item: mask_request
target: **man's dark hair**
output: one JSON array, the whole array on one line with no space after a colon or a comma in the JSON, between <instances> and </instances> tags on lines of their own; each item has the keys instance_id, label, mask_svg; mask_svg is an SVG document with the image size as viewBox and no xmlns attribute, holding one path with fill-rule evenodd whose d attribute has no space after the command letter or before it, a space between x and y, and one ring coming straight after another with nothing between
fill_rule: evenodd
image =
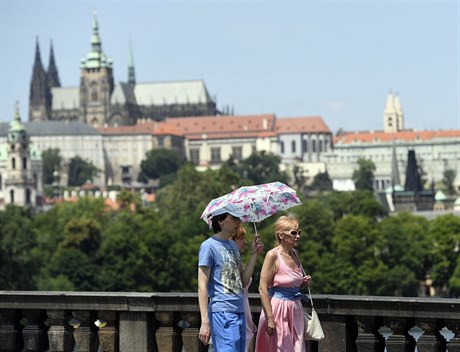
<instances>
[{"instance_id":1,"label":"man's dark hair","mask_svg":"<svg viewBox=\"0 0 460 352\"><path fill-rule=\"evenodd\" d=\"M218 222L225 219L227 217L228 213L224 213L222 214L216 215L212 217L212 226L214 234L215 234L221 231L221 227L219 223Z\"/></svg>"}]
</instances>

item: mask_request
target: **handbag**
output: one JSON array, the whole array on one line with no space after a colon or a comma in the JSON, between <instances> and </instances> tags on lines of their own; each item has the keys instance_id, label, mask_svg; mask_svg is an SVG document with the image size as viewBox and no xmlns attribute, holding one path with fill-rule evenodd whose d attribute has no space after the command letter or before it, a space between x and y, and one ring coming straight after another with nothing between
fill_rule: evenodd
<instances>
[{"instance_id":1,"label":"handbag","mask_svg":"<svg viewBox=\"0 0 460 352\"><path fill-rule=\"evenodd\" d=\"M323 330L321 326L320 321L314 306L310 289L309 285L308 288L309 298L311 303L312 311L310 315L305 308L303 309L304 319L304 338L307 340L313 340L318 341L324 339L325 337ZM306 275L297 253L294 251L304 276Z\"/></svg>"},{"instance_id":2,"label":"handbag","mask_svg":"<svg viewBox=\"0 0 460 352\"><path fill-rule=\"evenodd\" d=\"M309 296L312 308L311 316L304 308L304 338L307 340L314 340L318 341L324 339L325 337L323 330L321 326L319 318L315 309L313 303L311 296L310 288L308 287L309 292Z\"/></svg>"}]
</instances>

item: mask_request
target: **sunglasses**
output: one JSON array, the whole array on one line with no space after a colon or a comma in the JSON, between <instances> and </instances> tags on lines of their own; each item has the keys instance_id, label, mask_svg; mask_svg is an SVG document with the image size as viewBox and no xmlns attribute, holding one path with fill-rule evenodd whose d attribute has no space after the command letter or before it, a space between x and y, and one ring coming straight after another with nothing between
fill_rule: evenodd
<instances>
[{"instance_id":1,"label":"sunglasses","mask_svg":"<svg viewBox=\"0 0 460 352\"><path fill-rule=\"evenodd\" d=\"M289 231L284 231L282 232L290 235L294 237L299 236L300 236L302 231L300 230L293 230Z\"/></svg>"}]
</instances>

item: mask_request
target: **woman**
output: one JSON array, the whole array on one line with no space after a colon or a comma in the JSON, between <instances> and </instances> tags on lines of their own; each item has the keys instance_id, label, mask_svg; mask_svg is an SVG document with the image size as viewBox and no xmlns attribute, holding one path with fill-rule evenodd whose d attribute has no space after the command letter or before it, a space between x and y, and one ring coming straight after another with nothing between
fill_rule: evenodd
<instances>
[{"instance_id":1,"label":"woman","mask_svg":"<svg viewBox=\"0 0 460 352\"><path fill-rule=\"evenodd\" d=\"M310 284L311 279L309 275L303 275L295 248L299 242L301 231L298 227L298 222L294 217L281 216L275 224L276 246L267 253L262 267L259 285L259 289L263 310L260 317L256 342L256 352L305 352L303 311L300 294L300 287L304 284Z\"/></svg>"},{"instance_id":2,"label":"woman","mask_svg":"<svg viewBox=\"0 0 460 352\"><path fill-rule=\"evenodd\" d=\"M244 300L245 308L246 330L246 352L249 350L249 346L251 342L255 332L257 331L257 326L253 323L248 297L248 289L253 279L251 278L249 282L243 289ZM248 246L246 238L246 230L241 224L237 231L229 237L231 240L235 241L239 249L240 253L244 253L247 249ZM253 260L254 254L259 255L263 250L263 245L257 235L253 242L252 246L252 250L250 262L247 264L255 264L255 260ZM254 267L248 265L247 270Z\"/></svg>"}]
</instances>

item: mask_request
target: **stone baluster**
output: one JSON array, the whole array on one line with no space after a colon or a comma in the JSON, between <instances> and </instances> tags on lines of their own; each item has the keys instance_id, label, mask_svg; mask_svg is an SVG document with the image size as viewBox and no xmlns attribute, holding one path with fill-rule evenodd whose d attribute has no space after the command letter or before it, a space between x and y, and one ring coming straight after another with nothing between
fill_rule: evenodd
<instances>
[{"instance_id":1,"label":"stone baluster","mask_svg":"<svg viewBox=\"0 0 460 352\"><path fill-rule=\"evenodd\" d=\"M21 336L21 330L20 323L21 315L19 310L11 309L2 309L0 312L0 350L7 352L19 351L23 346L23 342Z\"/></svg>"},{"instance_id":2,"label":"stone baluster","mask_svg":"<svg viewBox=\"0 0 460 352\"><path fill-rule=\"evenodd\" d=\"M413 319L401 318L389 318L385 320L386 326L393 330L393 334L387 339L386 343L386 347L388 352L414 352L416 343L415 338L409 334L409 331L414 325Z\"/></svg>"},{"instance_id":3,"label":"stone baluster","mask_svg":"<svg viewBox=\"0 0 460 352\"><path fill-rule=\"evenodd\" d=\"M97 352L98 346L99 344L98 339L97 328L94 324L95 318L95 312L89 311L73 311L72 313L73 321L78 322L78 326L74 326L75 329L73 335L74 335L75 343L77 347L79 352Z\"/></svg>"},{"instance_id":4,"label":"stone baluster","mask_svg":"<svg viewBox=\"0 0 460 352\"><path fill-rule=\"evenodd\" d=\"M155 312L155 318L160 322L160 326L157 330L155 334L157 343L158 351L165 352L181 352L182 343L180 334L179 333L177 325L178 321L180 320L174 312L168 312Z\"/></svg>"},{"instance_id":5,"label":"stone baluster","mask_svg":"<svg viewBox=\"0 0 460 352\"><path fill-rule=\"evenodd\" d=\"M99 342L100 348L102 352L118 352L118 339L117 314L115 311L99 311L97 315L98 319L99 331L98 333L99 337Z\"/></svg>"},{"instance_id":6,"label":"stone baluster","mask_svg":"<svg viewBox=\"0 0 460 352\"><path fill-rule=\"evenodd\" d=\"M50 352L64 352L73 351L74 347L73 328L68 322L72 317L69 311L61 310L47 310L48 320L51 325L48 331L48 338L49 342Z\"/></svg>"},{"instance_id":7,"label":"stone baluster","mask_svg":"<svg viewBox=\"0 0 460 352\"><path fill-rule=\"evenodd\" d=\"M47 328L44 323L46 319L46 312L43 310L23 310L22 312L25 319L21 320L25 323L25 325L22 332L24 344L24 352L40 352L45 351L48 347L48 343Z\"/></svg>"},{"instance_id":8,"label":"stone baluster","mask_svg":"<svg viewBox=\"0 0 460 352\"><path fill-rule=\"evenodd\" d=\"M355 320L359 328L358 331L358 335L356 341L357 352L384 352L385 346L385 341L382 335L377 331L383 324L381 317L373 317L357 316Z\"/></svg>"},{"instance_id":9,"label":"stone baluster","mask_svg":"<svg viewBox=\"0 0 460 352\"><path fill-rule=\"evenodd\" d=\"M183 329L182 334L182 340L185 351L190 352L204 352L208 350L208 346L204 346L199 339L199 331L201 324L200 314L196 312L191 312L189 313L181 313L182 320L179 322L179 326Z\"/></svg>"},{"instance_id":10,"label":"stone baluster","mask_svg":"<svg viewBox=\"0 0 460 352\"><path fill-rule=\"evenodd\" d=\"M417 348L419 352L446 352L446 341L444 337L439 333L443 325L441 323L438 319L417 319L416 323L424 332L418 340L417 343Z\"/></svg>"},{"instance_id":11,"label":"stone baluster","mask_svg":"<svg viewBox=\"0 0 460 352\"><path fill-rule=\"evenodd\" d=\"M454 333L454 335L452 339L447 343L447 350L450 352L460 352L460 321L458 320L447 320L446 323L446 327Z\"/></svg>"}]
</instances>

